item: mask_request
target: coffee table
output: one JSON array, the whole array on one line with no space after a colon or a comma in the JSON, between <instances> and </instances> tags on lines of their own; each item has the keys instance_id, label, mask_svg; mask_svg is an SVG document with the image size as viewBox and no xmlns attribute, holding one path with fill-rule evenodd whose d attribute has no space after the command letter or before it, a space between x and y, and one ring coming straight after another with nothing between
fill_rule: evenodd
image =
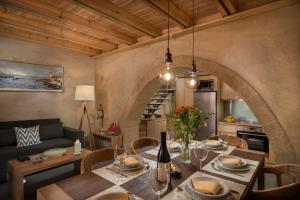
<instances>
[{"instance_id":1,"label":"coffee table","mask_svg":"<svg viewBox=\"0 0 300 200\"><path fill-rule=\"evenodd\" d=\"M74 147L68 147L65 155L57 157L50 157L42 162L38 163L33 163L30 161L26 161L22 162L15 159L8 161L8 165L9 183L12 196L12 199L17 200L21 200L24 198L23 187L24 189L23 180L24 176L32 174L49 169L64 165L71 163L75 163L75 170L79 175L81 171L81 163L83 158L88 155L91 151L86 149L82 149L81 155L73 155L74 151Z\"/></svg>"}]
</instances>

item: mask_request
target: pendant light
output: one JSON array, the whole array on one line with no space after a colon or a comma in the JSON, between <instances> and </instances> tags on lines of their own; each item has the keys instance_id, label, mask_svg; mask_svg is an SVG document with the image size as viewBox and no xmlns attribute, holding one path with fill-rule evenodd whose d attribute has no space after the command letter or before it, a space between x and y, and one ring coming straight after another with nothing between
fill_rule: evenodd
<instances>
[{"instance_id":1,"label":"pendant light","mask_svg":"<svg viewBox=\"0 0 300 200\"><path fill-rule=\"evenodd\" d=\"M194 5L194 0L193 1L193 19L192 36L192 53L193 57L192 64L192 70L190 72L190 79L189 77L186 81L186 85L188 88L195 89L197 88L199 84L199 80L197 80L197 71L198 73L197 68L195 63L194 54L194 30L195 22Z\"/></svg>"},{"instance_id":2,"label":"pendant light","mask_svg":"<svg viewBox=\"0 0 300 200\"><path fill-rule=\"evenodd\" d=\"M169 46L170 35L169 31L170 27L169 22L169 6L170 8L169 3L170 5L169 0L168 1L168 36L167 51L165 55L165 70L159 74L159 79L161 84L168 87L170 85L175 85L176 81L176 73L173 68L172 65L172 54L170 53Z\"/></svg>"}]
</instances>

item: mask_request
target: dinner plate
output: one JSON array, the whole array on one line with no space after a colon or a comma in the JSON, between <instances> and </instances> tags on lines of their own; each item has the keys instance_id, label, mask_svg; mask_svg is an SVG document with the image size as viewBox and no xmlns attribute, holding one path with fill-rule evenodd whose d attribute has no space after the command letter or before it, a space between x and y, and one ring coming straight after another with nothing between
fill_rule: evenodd
<instances>
[{"instance_id":1,"label":"dinner plate","mask_svg":"<svg viewBox=\"0 0 300 200\"><path fill-rule=\"evenodd\" d=\"M111 193L105 194L97 198L97 200L130 200L130 197L129 199L128 193L122 192L113 192Z\"/></svg>"},{"instance_id":2,"label":"dinner plate","mask_svg":"<svg viewBox=\"0 0 300 200\"><path fill-rule=\"evenodd\" d=\"M195 190L191 182L191 179L187 181L187 182L183 188L185 193L186 193L189 198L197 200L221 200L226 199L226 198L230 193L230 192L229 188L226 183L223 182L213 178L208 177L204 177L198 176L200 177L194 177L194 178L207 181L209 180L217 182L221 184L222 190L220 194L216 195L211 195L199 192Z\"/></svg>"},{"instance_id":3,"label":"dinner plate","mask_svg":"<svg viewBox=\"0 0 300 200\"><path fill-rule=\"evenodd\" d=\"M128 158L129 157L131 157L137 160L139 162L135 164L129 164L125 165L127 169L128 168L135 168L141 165L142 163L143 165L144 159L142 156L138 155L121 155L117 157L118 161L121 162L121 156L124 156Z\"/></svg>"},{"instance_id":4,"label":"dinner plate","mask_svg":"<svg viewBox=\"0 0 300 200\"><path fill-rule=\"evenodd\" d=\"M221 163L217 158L214 162L216 166L224 170L236 172L242 172L249 171L250 167L251 166L247 165L243 168L230 168L223 165L223 163Z\"/></svg>"},{"instance_id":5,"label":"dinner plate","mask_svg":"<svg viewBox=\"0 0 300 200\"><path fill-rule=\"evenodd\" d=\"M169 144L168 146L169 146L168 150L171 152L177 152L181 150L181 145L179 143L175 142L171 142L170 146ZM172 148L171 146L172 144Z\"/></svg>"},{"instance_id":6,"label":"dinner plate","mask_svg":"<svg viewBox=\"0 0 300 200\"><path fill-rule=\"evenodd\" d=\"M224 166L231 169L236 169L245 168L248 164L248 162L246 160L239 157L228 155L219 155L218 158L217 158L220 163ZM237 165L226 163L225 164L222 160L222 158L234 158L239 159L243 162L239 165Z\"/></svg>"},{"instance_id":7,"label":"dinner plate","mask_svg":"<svg viewBox=\"0 0 300 200\"><path fill-rule=\"evenodd\" d=\"M204 140L203 143L206 147L215 148L222 147L222 144L217 140ZM211 142L215 143L216 144L208 143Z\"/></svg>"},{"instance_id":8,"label":"dinner plate","mask_svg":"<svg viewBox=\"0 0 300 200\"><path fill-rule=\"evenodd\" d=\"M209 150L227 150L228 149L228 145L222 145L217 147L213 147L207 146L204 144L204 148L208 149Z\"/></svg>"},{"instance_id":9,"label":"dinner plate","mask_svg":"<svg viewBox=\"0 0 300 200\"><path fill-rule=\"evenodd\" d=\"M144 160L143 162L136 166L132 167L124 166L122 169L122 170L127 171L135 171L140 170L144 168L145 168L146 164L146 163ZM120 168L120 167L119 163L114 163L115 167Z\"/></svg>"},{"instance_id":10,"label":"dinner plate","mask_svg":"<svg viewBox=\"0 0 300 200\"><path fill-rule=\"evenodd\" d=\"M48 157L58 157L64 155L67 151L67 149L65 148L53 148L55 149L50 149L43 152L44 155Z\"/></svg>"}]
</instances>

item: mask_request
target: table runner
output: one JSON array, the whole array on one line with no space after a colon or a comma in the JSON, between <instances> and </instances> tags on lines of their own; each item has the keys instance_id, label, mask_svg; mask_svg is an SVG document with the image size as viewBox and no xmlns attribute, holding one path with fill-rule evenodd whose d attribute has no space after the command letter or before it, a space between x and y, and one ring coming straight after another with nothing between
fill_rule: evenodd
<instances>
[{"instance_id":1,"label":"table runner","mask_svg":"<svg viewBox=\"0 0 300 200\"><path fill-rule=\"evenodd\" d=\"M231 194L231 198L227 198L227 200L239 200L241 197L246 187L245 185L234 182L217 177L203 173L202 173L198 171L196 172L183 182L179 185L182 186L184 186L187 182L191 180L191 178L200 176L204 177L208 177L216 179L221 181L227 184L229 188L238 192L240 194L234 193ZM178 189L176 187L175 189L162 198L161 200L189 200L190 198L185 195L184 192L185 191L178 191Z\"/></svg>"},{"instance_id":2,"label":"table runner","mask_svg":"<svg viewBox=\"0 0 300 200\"><path fill-rule=\"evenodd\" d=\"M206 165L203 168L204 171L206 171L221 175L235 179L246 182L249 182L251 179L254 173L256 168L257 168L259 162L253 160L245 159L249 164L250 170L246 172L235 172L223 171L219 171L213 168L216 167L218 166L214 165L214 167L212 165L218 157L216 157ZM218 167L217 169L219 169Z\"/></svg>"},{"instance_id":3,"label":"table runner","mask_svg":"<svg viewBox=\"0 0 300 200\"><path fill-rule=\"evenodd\" d=\"M133 171L122 171L122 175L123 174L128 177L123 177L122 180L118 180L118 179L120 175L112 170L108 169L114 165L112 164L109 165L92 171L92 172L97 175L117 185L121 185L147 172L150 169L144 169L132 172ZM144 161L151 165L151 166L156 165L156 162L151 160L145 159L144 157Z\"/></svg>"}]
</instances>

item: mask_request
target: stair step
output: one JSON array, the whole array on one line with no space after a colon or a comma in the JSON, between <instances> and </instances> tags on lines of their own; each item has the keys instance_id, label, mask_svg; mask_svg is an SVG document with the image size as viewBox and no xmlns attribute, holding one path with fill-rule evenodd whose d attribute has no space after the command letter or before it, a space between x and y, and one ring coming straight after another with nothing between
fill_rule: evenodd
<instances>
[{"instance_id":1,"label":"stair step","mask_svg":"<svg viewBox=\"0 0 300 200\"><path fill-rule=\"evenodd\" d=\"M172 88L168 89L159 89L158 92L160 92L167 91L167 92L171 91L175 91L175 89L170 89Z\"/></svg>"},{"instance_id":2,"label":"stair step","mask_svg":"<svg viewBox=\"0 0 300 200\"><path fill-rule=\"evenodd\" d=\"M157 110L161 108L159 108L145 108L145 110Z\"/></svg>"},{"instance_id":3,"label":"stair step","mask_svg":"<svg viewBox=\"0 0 300 200\"><path fill-rule=\"evenodd\" d=\"M165 105L165 103L148 103L148 105Z\"/></svg>"},{"instance_id":4,"label":"stair step","mask_svg":"<svg viewBox=\"0 0 300 200\"><path fill-rule=\"evenodd\" d=\"M161 92L157 92L153 95L156 96L160 96L158 95L166 96L171 93L166 92L166 93Z\"/></svg>"},{"instance_id":5,"label":"stair step","mask_svg":"<svg viewBox=\"0 0 300 200\"><path fill-rule=\"evenodd\" d=\"M169 98L165 98L161 97L162 98L153 98L150 100L169 100Z\"/></svg>"}]
</instances>

